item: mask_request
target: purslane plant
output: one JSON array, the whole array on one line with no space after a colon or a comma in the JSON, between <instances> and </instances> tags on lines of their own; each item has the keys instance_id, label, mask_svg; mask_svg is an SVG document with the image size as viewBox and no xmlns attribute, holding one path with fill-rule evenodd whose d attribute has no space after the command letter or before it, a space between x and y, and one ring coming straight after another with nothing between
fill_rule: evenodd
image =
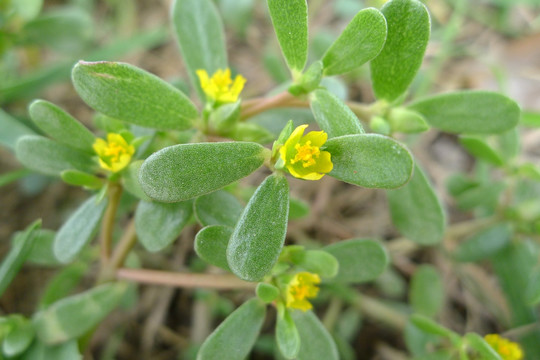
<instances>
[{"instance_id":1,"label":"purslane plant","mask_svg":"<svg viewBox=\"0 0 540 360\"><path fill-rule=\"evenodd\" d=\"M16 316L6 317L0 325L3 355L8 358L54 354L59 360L80 358L77 342L81 345L97 324L123 300L130 288L126 282L136 282L219 289L247 289L257 294L233 311L199 348L198 359L243 359L249 354L260 333L269 304L276 309L275 340L282 357L289 359L339 359L339 351L333 338L312 310L318 294L325 291L366 309L371 299L359 296L353 285L375 280L388 267L389 257L382 242L369 239L350 239L316 249L284 244L290 215L289 174L298 179L315 181L327 176L361 187L386 189L393 223L406 238L421 246L437 245L448 232L444 210L428 179L406 145L395 139L404 134L416 134L433 128L459 135L463 146L477 158L517 176L528 175L538 182L540 171L536 166L516 164L489 143L489 138L506 139L519 122L520 110L514 101L496 92L464 91L406 101L408 89L420 67L429 38L430 18L426 7L418 0L391 0L380 10L370 8L359 11L323 56L306 67L308 50L307 5L306 0L267 0L269 12L284 57L292 75L287 90L272 96L243 100L241 94L246 79L239 73L233 80L227 60L221 20L212 0L176 0L172 9L172 21L192 85L204 106L200 110L185 93L146 71L125 63L80 61L72 70L72 81L79 96L98 114L106 138L98 138L61 108L40 99L29 105L30 117L45 136L24 136L17 142L16 155L24 166L41 173L60 177L68 184L84 187L93 193L52 237L51 246L55 261L65 264L94 260L90 248L99 247L100 270L94 287L78 295L56 299L34 315L32 321ZM415 273L410 305L416 314L405 328L405 315L387 308L410 339L435 337L431 348L443 356L465 359L520 359L518 347L493 337L485 338L473 333L460 336L433 321L441 306L436 297L425 297L426 289L437 284L440 275L429 267ZM208 264L225 270L223 274L171 273L128 266L126 261L137 241L149 252L162 251L175 241L192 217L201 227L194 240L195 253ZM320 84L325 77L344 74L369 63L376 102L369 105L344 101ZM292 118L277 135L249 120L262 112L281 107L309 107L320 130L304 133L309 124L294 126ZM44 233L37 222L15 238L13 250L0 267L2 292ZM520 229L519 204L503 204L508 212L486 210L491 220L472 223L468 230L475 233L503 220L515 225L490 253L494 256L507 245L512 235L538 234L538 215L535 228ZM267 174L244 206L232 190L239 180L264 167ZM461 245L456 254L469 261L478 247L491 247L478 237ZM481 182L463 178L452 190L458 196L482 186ZM118 209L122 195L132 200L134 215L120 219ZM414 357L429 356L429 347L410 347ZM530 282L532 303L540 302L538 285ZM118 240L113 230L128 221ZM532 351L528 345L537 334L524 342L525 352ZM99 244L90 245L99 231ZM378 317L380 307L370 307ZM482 202L469 199L474 207Z\"/></svg>"}]
</instances>

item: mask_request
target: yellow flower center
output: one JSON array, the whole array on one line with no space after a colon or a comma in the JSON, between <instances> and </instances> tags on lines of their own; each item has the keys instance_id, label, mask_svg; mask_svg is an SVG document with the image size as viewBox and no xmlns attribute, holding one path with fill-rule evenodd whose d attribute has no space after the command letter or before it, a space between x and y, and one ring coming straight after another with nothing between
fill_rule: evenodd
<instances>
[{"instance_id":1,"label":"yellow flower center","mask_svg":"<svg viewBox=\"0 0 540 360\"><path fill-rule=\"evenodd\" d=\"M114 172L118 172L128 165L135 151L134 145L129 145L123 137L119 134L109 133L107 136L107 141L98 138L93 145L94 150L98 156L100 166L104 169Z\"/></svg>"},{"instance_id":2,"label":"yellow flower center","mask_svg":"<svg viewBox=\"0 0 540 360\"><path fill-rule=\"evenodd\" d=\"M318 275L307 272L302 272L296 274L287 286L286 307L299 309L305 311L311 309L312 307L311 303L305 299L316 297L319 290L319 288L315 285L320 283L320 279Z\"/></svg>"},{"instance_id":3,"label":"yellow flower center","mask_svg":"<svg viewBox=\"0 0 540 360\"><path fill-rule=\"evenodd\" d=\"M484 337L487 343L500 355L503 360L519 360L523 359L523 352L519 344L511 341L502 337L497 334L489 334Z\"/></svg>"},{"instance_id":4,"label":"yellow flower center","mask_svg":"<svg viewBox=\"0 0 540 360\"><path fill-rule=\"evenodd\" d=\"M231 72L228 68L224 70L218 69L210 78L206 71L201 69L197 70L196 73L199 78L201 87L209 101L221 103L228 103L237 101L247 79L238 74L233 81L231 77Z\"/></svg>"},{"instance_id":5,"label":"yellow flower center","mask_svg":"<svg viewBox=\"0 0 540 360\"><path fill-rule=\"evenodd\" d=\"M301 161L304 168L314 165L316 161L320 154L320 150L319 147L311 145L311 141L307 141L305 145L296 144L295 147L297 153L293 159L291 159L291 164L295 164L296 162Z\"/></svg>"}]
</instances>

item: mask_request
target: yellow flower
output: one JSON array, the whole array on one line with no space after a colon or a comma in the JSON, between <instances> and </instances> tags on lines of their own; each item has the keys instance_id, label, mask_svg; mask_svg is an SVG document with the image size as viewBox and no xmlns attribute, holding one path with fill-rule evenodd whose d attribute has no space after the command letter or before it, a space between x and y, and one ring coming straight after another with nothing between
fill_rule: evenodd
<instances>
[{"instance_id":1,"label":"yellow flower","mask_svg":"<svg viewBox=\"0 0 540 360\"><path fill-rule=\"evenodd\" d=\"M196 71L200 81L201 87L206 95L208 100L211 100L220 103L228 103L237 101L247 79L240 75L235 76L234 83L231 77L231 72L229 68L225 69L226 70L218 69L210 79L208 73L204 70L200 69Z\"/></svg>"},{"instance_id":2,"label":"yellow flower","mask_svg":"<svg viewBox=\"0 0 540 360\"><path fill-rule=\"evenodd\" d=\"M96 139L93 145L93 148L99 158L99 163L102 168L114 172L118 172L128 165L135 151L134 145L129 145L123 137L120 134L112 133L107 134L107 141L100 138Z\"/></svg>"},{"instance_id":3,"label":"yellow flower","mask_svg":"<svg viewBox=\"0 0 540 360\"><path fill-rule=\"evenodd\" d=\"M511 341L496 334L489 334L484 337L487 343L500 355L503 360L519 360L523 359L523 352L519 344Z\"/></svg>"},{"instance_id":4,"label":"yellow flower","mask_svg":"<svg viewBox=\"0 0 540 360\"><path fill-rule=\"evenodd\" d=\"M301 125L296 128L279 151L281 160L284 162L284 165L293 176L307 180L318 180L332 170L333 166L330 153L326 151L321 151L320 148L327 140L327 134L323 131L313 131L303 136L304 131L309 125Z\"/></svg>"},{"instance_id":5,"label":"yellow flower","mask_svg":"<svg viewBox=\"0 0 540 360\"><path fill-rule=\"evenodd\" d=\"M315 285L320 283L320 278L317 274L313 274L308 272L301 272L294 275L294 276L287 286L286 297L286 307L298 309L306 311L312 308L312 304L305 299L310 298L316 298L319 288Z\"/></svg>"}]
</instances>

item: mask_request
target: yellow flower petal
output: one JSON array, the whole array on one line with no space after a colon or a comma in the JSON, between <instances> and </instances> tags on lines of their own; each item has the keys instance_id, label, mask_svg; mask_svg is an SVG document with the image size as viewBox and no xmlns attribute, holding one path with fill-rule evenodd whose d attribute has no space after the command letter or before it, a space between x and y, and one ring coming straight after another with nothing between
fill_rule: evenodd
<instances>
[{"instance_id":1,"label":"yellow flower petal","mask_svg":"<svg viewBox=\"0 0 540 360\"><path fill-rule=\"evenodd\" d=\"M130 162L135 150L134 146L128 144L126 140L119 134L109 133L107 136L107 141L97 138L93 145L94 150L98 156L99 164L104 169L113 172L118 172L127 166Z\"/></svg>"},{"instance_id":2,"label":"yellow flower petal","mask_svg":"<svg viewBox=\"0 0 540 360\"><path fill-rule=\"evenodd\" d=\"M199 78L201 87L209 101L220 103L228 103L237 101L246 81L246 79L240 75L237 75L234 81L231 78L231 72L229 68L225 69L218 69L210 78L206 71L202 69L197 70L196 72Z\"/></svg>"},{"instance_id":3,"label":"yellow flower petal","mask_svg":"<svg viewBox=\"0 0 540 360\"><path fill-rule=\"evenodd\" d=\"M317 274L313 274L308 272L301 272L294 275L287 287L286 300L286 307L298 309L306 311L312 308L311 303L306 299L316 297L320 289L315 285L320 283L320 278Z\"/></svg>"},{"instance_id":4,"label":"yellow flower petal","mask_svg":"<svg viewBox=\"0 0 540 360\"><path fill-rule=\"evenodd\" d=\"M503 360L522 360L524 355L523 356L523 351L518 343L513 342L496 334L489 334L484 337L487 343L500 355Z\"/></svg>"}]
</instances>

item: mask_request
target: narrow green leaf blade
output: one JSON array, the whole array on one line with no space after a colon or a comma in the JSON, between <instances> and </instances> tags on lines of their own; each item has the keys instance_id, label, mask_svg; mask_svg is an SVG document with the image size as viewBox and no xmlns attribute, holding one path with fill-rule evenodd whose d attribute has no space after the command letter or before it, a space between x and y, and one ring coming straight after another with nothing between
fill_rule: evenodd
<instances>
[{"instance_id":1,"label":"narrow green leaf blade","mask_svg":"<svg viewBox=\"0 0 540 360\"><path fill-rule=\"evenodd\" d=\"M118 305L127 288L127 284L123 283L109 283L101 285L79 294L60 300L41 312L36 313L33 319L34 325L38 336L40 340L47 344L58 344L81 336L98 324Z\"/></svg>"},{"instance_id":2,"label":"narrow green leaf blade","mask_svg":"<svg viewBox=\"0 0 540 360\"><path fill-rule=\"evenodd\" d=\"M517 103L511 99L499 93L484 91L462 91L437 95L416 101L407 107L422 114L430 125L443 131L454 133L487 134L501 133L513 128L518 124L520 117L520 109Z\"/></svg>"},{"instance_id":3,"label":"narrow green leaf blade","mask_svg":"<svg viewBox=\"0 0 540 360\"><path fill-rule=\"evenodd\" d=\"M512 236L512 229L508 223L503 223L491 227L476 234L459 244L455 251L454 256L455 259L461 262L475 262L490 257L508 245Z\"/></svg>"},{"instance_id":4,"label":"narrow green leaf blade","mask_svg":"<svg viewBox=\"0 0 540 360\"><path fill-rule=\"evenodd\" d=\"M59 176L64 170L75 169L92 173L95 166L89 154L84 153L41 136L29 135L20 138L17 142L15 152L17 159L25 166L30 169L43 174L54 176Z\"/></svg>"},{"instance_id":5,"label":"narrow green leaf blade","mask_svg":"<svg viewBox=\"0 0 540 360\"><path fill-rule=\"evenodd\" d=\"M200 258L211 264L226 270L230 270L227 260L226 252L228 243L233 231L233 228L222 225L210 225L200 230L195 237L195 251Z\"/></svg>"},{"instance_id":6,"label":"narrow green leaf blade","mask_svg":"<svg viewBox=\"0 0 540 360\"><path fill-rule=\"evenodd\" d=\"M197 110L191 101L179 90L156 76L134 66L128 64L116 62L88 62L80 61L72 70L72 80L78 94L90 107L106 115L133 124L163 130L185 130L191 128L198 115Z\"/></svg>"},{"instance_id":7,"label":"narrow green leaf blade","mask_svg":"<svg viewBox=\"0 0 540 360\"><path fill-rule=\"evenodd\" d=\"M76 170L65 170L60 174L63 181L68 184L76 186L80 186L91 189L99 189L104 185L104 181L98 177L88 173L83 172Z\"/></svg>"},{"instance_id":8,"label":"narrow green leaf blade","mask_svg":"<svg viewBox=\"0 0 540 360\"><path fill-rule=\"evenodd\" d=\"M411 240L422 245L434 245L442 240L445 228L445 215L441 204L435 192L422 170L416 165L413 177L404 187L387 192L392 220L394 224L402 234Z\"/></svg>"},{"instance_id":9,"label":"narrow green leaf blade","mask_svg":"<svg viewBox=\"0 0 540 360\"><path fill-rule=\"evenodd\" d=\"M476 333L467 333L464 338L469 345L472 349L476 350L483 360L503 360L501 356L479 335Z\"/></svg>"},{"instance_id":10,"label":"narrow green leaf blade","mask_svg":"<svg viewBox=\"0 0 540 360\"><path fill-rule=\"evenodd\" d=\"M328 76L342 74L351 71L376 57L383 48L386 40L387 27L385 18L378 9L370 8L359 11L343 31L339 37L326 52L322 59L324 70L324 74Z\"/></svg>"},{"instance_id":11,"label":"narrow green leaf blade","mask_svg":"<svg viewBox=\"0 0 540 360\"><path fill-rule=\"evenodd\" d=\"M23 264L32 248L35 237L35 232L41 227L41 220L37 220L26 228L24 232L18 235L21 239L13 242L15 243L3 260L0 266L0 296L2 295L19 270Z\"/></svg>"},{"instance_id":12,"label":"narrow green leaf blade","mask_svg":"<svg viewBox=\"0 0 540 360\"><path fill-rule=\"evenodd\" d=\"M311 360L316 359L335 360L339 360L339 357L336 345L331 336L320 321L313 312L309 311L305 312L299 311L293 311L292 317L297 327L300 337L301 346L297 358L299 360Z\"/></svg>"},{"instance_id":13,"label":"narrow green leaf blade","mask_svg":"<svg viewBox=\"0 0 540 360\"><path fill-rule=\"evenodd\" d=\"M85 127L78 121L62 109L52 103L42 100L36 100L30 105L29 110L30 115L34 123L49 136L62 144L72 147L76 149L94 154L92 146L95 140L95 136Z\"/></svg>"},{"instance_id":14,"label":"narrow green leaf blade","mask_svg":"<svg viewBox=\"0 0 540 360\"><path fill-rule=\"evenodd\" d=\"M221 188L252 173L263 164L265 149L260 144L244 142L222 142L216 143L182 144L165 148L155 153L144 162L140 169L140 182L144 191L150 198L164 202L176 202L186 200L212 192Z\"/></svg>"},{"instance_id":15,"label":"narrow green leaf blade","mask_svg":"<svg viewBox=\"0 0 540 360\"><path fill-rule=\"evenodd\" d=\"M383 246L376 241L368 239L353 239L342 241L325 247L324 250L332 255L338 260L339 268L337 275L332 280L337 282L356 283L371 281L375 279L384 272L388 264L389 259L386 251Z\"/></svg>"},{"instance_id":16,"label":"narrow green leaf blade","mask_svg":"<svg viewBox=\"0 0 540 360\"><path fill-rule=\"evenodd\" d=\"M225 225L231 227L231 228L235 226L242 212L244 207L235 196L228 192L223 190L220 190L197 198L194 203L194 212L197 219L203 226L214 225Z\"/></svg>"},{"instance_id":17,"label":"narrow green leaf blade","mask_svg":"<svg viewBox=\"0 0 540 360\"><path fill-rule=\"evenodd\" d=\"M53 250L53 245L55 236L55 232L50 230L45 229L41 229L34 234L35 238L31 249L28 255L26 260L31 263L43 266L55 266L60 264L54 255ZM15 236L13 240L13 246L24 240L24 238L19 236Z\"/></svg>"},{"instance_id":18,"label":"narrow green leaf blade","mask_svg":"<svg viewBox=\"0 0 540 360\"><path fill-rule=\"evenodd\" d=\"M278 315L276 319L275 337L279 349L282 355L287 359L295 359L299 352L301 344L299 332L287 308L280 304L278 306Z\"/></svg>"},{"instance_id":19,"label":"narrow green leaf blade","mask_svg":"<svg viewBox=\"0 0 540 360\"><path fill-rule=\"evenodd\" d=\"M461 136L459 140L463 147L472 155L478 159L489 163L496 166L502 166L505 162L503 158L483 139L475 136Z\"/></svg>"},{"instance_id":20,"label":"narrow green leaf blade","mask_svg":"<svg viewBox=\"0 0 540 360\"><path fill-rule=\"evenodd\" d=\"M312 111L319 127L327 133L330 138L346 135L359 134L365 133L359 120L356 116L345 103L325 89L314 90L310 97L310 103Z\"/></svg>"},{"instance_id":21,"label":"narrow green leaf blade","mask_svg":"<svg viewBox=\"0 0 540 360\"><path fill-rule=\"evenodd\" d=\"M266 313L266 306L259 300L255 298L247 301L226 318L206 340L201 347L197 355L197 360L234 360L243 359L247 357L257 338L261 329Z\"/></svg>"},{"instance_id":22,"label":"narrow green leaf blade","mask_svg":"<svg viewBox=\"0 0 540 360\"><path fill-rule=\"evenodd\" d=\"M290 70L295 74L299 74L303 70L307 60L308 48L308 17L307 4L306 0L267 0L269 10L273 25L283 54Z\"/></svg>"},{"instance_id":23,"label":"narrow green leaf blade","mask_svg":"<svg viewBox=\"0 0 540 360\"><path fill-rule=\"evenodd\" d=\"M390 0L381 10L387 21L388 31L385 45L380 53L371 63L371 75L375 94L377 98L392 101L396 99L405 92L413 80L421 65L430 34L430 19L428 11L420 1L414 0Z\"/></svg>"},{"instance_id":24,"label":"narrow green leaf blade","mask_svg":"<svg viewBox=\"0 0 540 360\"><path fill-rule=\"evenodd\" d=\"M96 234L99 226L100 221L105 211L107 204L105 200L97 203L97 194L84 202L70 217L62 226L57 233L55 238L53 251L56 257L60 262L65 263L72 261L87 243L91 241Z\"/></svg>"},{"instance_id":25,"label":"narrow green leaf blade","mask_svg":"<svg viewBox=\"0 0 540 360\"><path fill-rule=\"evenodd\" d=\"M175 203L164 203L140 201L135 213L135 226L138 240L149 252L156 252L162 250L173 242L178 236L191 217L193 210L192 202L188 201Z\"/></svg>"},{"instance_id":26,"label":"narrow green leaf blade","mask_svg":"<svg viewBox=\"0 0 540 360\"><path fill-rule=\"evenodd\" d=\"M442 279L436 268L430 265L421 265L416 270L412 277L409 295L410 304L415 312L428 317L435 317L442 307L444 300L444 292Z\"/></svg>"},{"instance_id":27,"label":"narrow green leaf blade","mask_svg":"<svg viewBox=\"0 0 540 360\"><path fill-rule=\"evenodd\" d=\"M249 281L255 281L261 279L270 271L277 260L284 243L287 227L289 204L289 186L285 177L279 174L269 175L258 188L250 200L240 218L229 241L227 249L227 260L232 272L242 279Z\"/></svg>"},{"instance_id":28,"label":"narrow green leaf blade","mask_svg":"<svg viewBox=\"0 0 540 360\"><path fill-rule=\"evenodd\" d=\"M404 185L411 178L413 171L413 159L408 150L398 142L390 138L374 134L361 134L357 135L348 135L329 139L326 143L326 151L330 152L332 161L334 166L329 175L346 182L356 185L369 188L381 188L392 189Z\"/></svg>"},{"instance_id":29,"label":"narrow green leaf blade","mask_svg":"<svg viewBox=\"0 0 540 360\"><path fill-rule=\"evenodd\" d=\"M172 12L172 20L182 56L187 66L190 78L194 86L198 91L200 97L204 100L204 94L200 87L199 80L195 72L199 69L205 70L211 75L219 69L223 69L227 68L227 58L222 20L213 2L209 0L176 0L173 5Z\"/></svg>"}]
</instances>

